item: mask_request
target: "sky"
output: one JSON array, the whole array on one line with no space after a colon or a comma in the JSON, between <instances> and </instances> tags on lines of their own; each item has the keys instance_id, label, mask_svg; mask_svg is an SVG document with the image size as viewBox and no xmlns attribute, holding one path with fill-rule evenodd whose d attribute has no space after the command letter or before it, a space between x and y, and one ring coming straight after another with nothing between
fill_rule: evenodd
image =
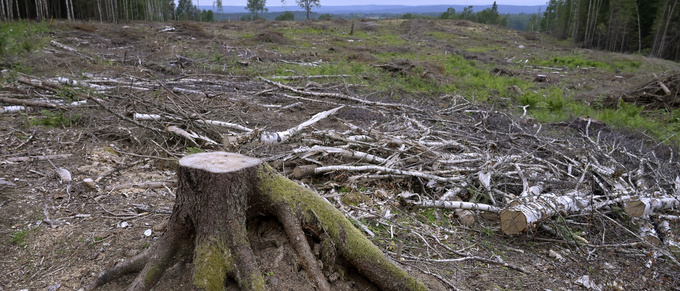
<instances>
[{"instance_id":1,"label":"sky","mask_svg":"<svg viewBox=\"0 0 680 291\"><path fill-rule=\"evenodd\" d=\"M419 0L421 1L415 0L321 0L320 2L322 6L333 6L356 5L408 5L410 6L421 5L490 5L495 1L491 0ZM496 0L497 5L545 5L548 0ZM245 0L222 0L224 6L245 6L247 1ZM282 6L281 1L279 0L267 0L267 6ZM199 0L199 5L204 6L211 5L215 0ZM287 6L295 6L295 0L286 0Z\"/></svg>"}]
</instances>

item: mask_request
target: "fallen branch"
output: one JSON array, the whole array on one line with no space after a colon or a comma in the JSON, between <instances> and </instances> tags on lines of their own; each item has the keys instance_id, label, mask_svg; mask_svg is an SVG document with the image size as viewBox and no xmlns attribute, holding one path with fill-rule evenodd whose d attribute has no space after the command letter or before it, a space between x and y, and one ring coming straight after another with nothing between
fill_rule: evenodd
<instances>
[{"instance_id":1,"label":"fallen branch","mask_svg":"<svg viewBox=\"0 0 680 291\"><path fill-rule=\"evenodd\" d=\"M225 137L225 141L230 145L243 144L251 142L259 142L267 144L283 143L299 133L306 128L333 114L345 106L340 106L333 109L315 114L313 117L297 126L281 132L260 132L258 129L241 135Z\"/></svg>"},{"instance_id":2,"label":"fallen branch","mask_svg":"<svg viewBox=\"0 0 680 291\"><path fill-rule=\"evenodd\" d=\"M176 126L169 126L165 129L169 132L183 137L189 140L195 145L200 148L200 146L196 141L196 140L200 140L205 142L207 145L212 146L219 145L219 144L208 137L201 135L197 134L194 132L187 131Z\"/></svg>"},{"instance_id":3,"label":"fallen branch","mask_svg":"<svg viewBox=\"0 0 680 291\"><path fill-rule=\"evenodd\" d=\"M403 175L424 178L424 179L433 180L441 182L450 182L461 181L466 178L462 176L442 177L421 172L404 170L397 169L380 166L371 165L359 166L340 166L332 166L318 167L314 169L314 173L317 174L340 170L343 171L374 171L387 173L397 175Z\"/></svg>"},{"instance_id":4,"label":"fallen branch","mask_svg":"<svg viewBox=\"0 0 680 291\"><path fill-rule=\"evenodd\" d=\"M496 213L498 213L502 210L500 208L490 205L472 202L454 201L430 200L423 200L419 202L414 202L413 204L421 208L437 208L454 210L455 209L474 210L478 210Z\"/></svg>"},{"instance_id":5,"label":"fallen branch","mask_svg":"<svg viewBox=\"0 0 680 291\"><path fill-rule=\"evenodd\" d=\"M49 108L56 108L60 107L57 104L45 102L27 100L23 99L19 99L6 97L0 97L0 102L2 102L10 104L28 106L40 107Z\"/></svg>"},{"instance_id":6,"label":"fallen branch","mask_svg":"<svg viewBox=\"0 0 680 291\"><path fill-rule=\"evenodd\" d=\"M60 43L54 40L50 40L52 41L50 42L52 46L74 53L89 60L90 62L94 62L94 61L93 57L87 55L78 51L78 50L74 48Z\"/></svg>"},{"instance_id":7,"label":"fallen branch","mask_svg":"<svg viewBox=\"0 0 680 291\"><path fill-rule=\"evenodd\" d=\"M350 77L353 75L311 75L307 76L273 76L270 78L275 79L296 80L305 79L326 78L339 78Z\"/></svg>"},{"instance_id":8,"label":"fallen branch","mask_svg":"<svg viewBox=\"0 0 680 291\"><path fill-rule=\"evenodd\" d=\"M233 129L239 130L247 132L252 132L253 130L249 128L237 124L220 121L210 120L197 119L192 121L197 123L216 126ZM165 115L151 114L134 113L133 116L134 120L152 120L157 121L164 120L179 121L183 120L182 118Z\"/></svg>"},{"instance_id":9,"label":"fallen branch","mask_svg":"<svg viewBox=\"0 0 680 291\"><path fill-rule=\"evenodd\" d=\"M73 154L55 154L57 155L52 155L32 156L16 157L12 157L6 158L6 161L13 162L25 162L36 161L49 160L66 159L70 158Z\"/></svg>"},{"instance_id":10,"label":"fallen branch","mask_svg":"<svg viewBox=\"0 0 680 291\"><path fill-rule=\"evenodd\" d=\"M377 106L381 106L397 108L407 108L414 109L413 107L408 105L395 103L387 103L371 101L361 99L351 96L343 94L336 93L318 92L305 91L297 89L293 87L269 80L262 77L258 77L267 83L292 92L298 94L311 96L322 97L329 97L352 101L368 105Z\"/></svg>"},{"instance_id":11,"label":"fallen branch","mask_svg":"<svg viewBox=\"0 0 680 291\"><path fill-rule=\"evenodd\" d=\"M170 187L175 187L176 182L168 182L146 181L148 182L136 183L132 183L116 185L111 185L105 188L108 191L117 191L127 189L167 189Z\"/></svg>"},{"instance_id":12,"label":"fallen branch","mask_svg":"<svg viewBox=\"0 0 680 291\"><path fill-rule=\"evenodd\" d=\"M316 145L310 148L306 147L297 149L292 151L297 154L303 153L307 153L302 158L321 152L329 154L336 154L340 156L357 160L361 162L380 164L384 164L388 160L374 155L362 152L333 147L319 146Z\"/></svg>"}]
</instances>

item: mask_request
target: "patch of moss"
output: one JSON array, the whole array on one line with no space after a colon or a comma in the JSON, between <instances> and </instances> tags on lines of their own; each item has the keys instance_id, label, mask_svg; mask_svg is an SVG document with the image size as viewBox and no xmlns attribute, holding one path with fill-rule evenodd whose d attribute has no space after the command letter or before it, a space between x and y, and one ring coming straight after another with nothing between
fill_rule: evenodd
<instances>
[{"instance_id":1,"label":"patch of moss","mask_svg":"<svg viewBox=\"0 0 680 291\"><path fill-rule=\"evenodd\" d=\"M208 238L197 244L195 252L194 265L195 263L193 278L195 287L207 290L223 290L227 274L233 272L235 264L234 259L229 249L224 243L214 238Z\"/></svg>"},{"instance_id":2,"label":"patch of moss","mask_svg":"<svg viewBox=\"0 0 680 291\"><path fill-rule=\"evenodd\" d=\"M356 191L352 191L352 192L346 194L342 196L342 199L341 199L344 204L353 205L355 206L368 201L370 199L366 195L360 192Z\"/></svg>"},{"instance_id":3,"label":"patch of moss","mask_svg":"<svg viewBox=\"0 0 680 291\"><path fill-rule=\"evenodd\" d=\"M152 265L147 273L146 272L145 279L145 285L150 285L153 278L159 271L161 269L159 264L155 264L153 265Z\"/></svg>"}]
</instances>

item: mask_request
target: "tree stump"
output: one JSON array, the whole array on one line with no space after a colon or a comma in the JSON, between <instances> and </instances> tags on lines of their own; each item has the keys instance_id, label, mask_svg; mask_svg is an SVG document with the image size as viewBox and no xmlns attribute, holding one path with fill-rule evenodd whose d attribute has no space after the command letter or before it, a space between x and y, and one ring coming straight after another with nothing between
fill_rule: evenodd
<instances>
[{"instance_id":1,"label":"tree stump","mask_svg":"<svg viewBox=\"0 0 680 291\"><path fill-rule=\"evenodd\" d=\"M253 254L247 235L247 221L253 217L265 215L276 217L284 227L288 239L295 250L310 282L319 290L330 290L328 282L321 270L307 240L306 235L314 237L333 250L323 250L322 261L334 259L335 254L341 256L357 268L359 272L383 290L426 290L425 286L393 263L336 209L324 199L311 191L282 176L258 159L237 154L221 152L211 152L192 155L182 158L177 171L178 185L175 204L165 232L158 242L143 252L100 273L86 289L93 290L128 273L140 272L127 290L149 290L159 281L165 271L176 263L187 258L193 259L193 277L192 282L194 289L213 290L222 290L228 277L234 278L242 290L266 290L264 279Z\"/></svg>"}]
</instances>

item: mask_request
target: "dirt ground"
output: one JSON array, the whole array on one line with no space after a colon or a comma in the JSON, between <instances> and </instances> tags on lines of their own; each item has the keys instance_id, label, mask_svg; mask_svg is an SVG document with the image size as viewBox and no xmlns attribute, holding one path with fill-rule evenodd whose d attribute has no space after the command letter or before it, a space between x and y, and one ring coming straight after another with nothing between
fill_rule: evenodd
<instances>
[{"instance_id":1,"label":"dirt ground","mask_svg":"<svg viewBox=\"0 0 680 291\"><path fill-rule=\"evenodd\" d=\"M150 247L162 234L174 202L177 158L201 150L229 150L264 159L287 175L295 165L286 164L283 157L310 139L322 140L319 136L303 135L285 144L269 145L250 143L234 148L222 141L223 135L237 130L202 126L186 121L195 116L208 120L219 120L277 132L300 124L317 113L345 103L329 100L285 107L299 101L280 94L266 94L274 87L258 79L256 69L237 75L230 73L231 68L274 66L283 61L301 63L332 59L339 53L356 62L375 63L374 53L413 51L418 43L428 43L482 62L497 62L501 68L514 51L470 52L427 36L423 31L458 33L472 29L480 32L473 41L515 44L518 40L535 49L535 53L574 50L554 43L532 40L532 35L506 31L485 33L489 28L465 22L445 25L421 20L379 23L409 41L408 48L362 45L341 47L330 38L316 42L318 48L298 47L282 33L261 33L284 26L313 26L320 30L349 30L350 23L341 21L280 24L274 22L197 24L191 23L147 23L111 24L54 22L52 40L78 50L77 54L51 45L26 57L32 69L28 79L51 80L60 76L103 86L104 103L61 108L57 117L36 110L20 113L0 113L0 270L0 290L77 290L92 281L97 273ZM403 248L401 266L425 282L433 290L680 290L680 268L673 260L639 245L639 238L625 226L623 214L613 211L604 215L582 215L566 218L590 243L583 244L542 228L515 236L503 235L496 218L477 214L474 225L462 225L450 210L417 210L399 205L396 193L426 187L416 180L395 179L391 182L352 183L342 172L303 178L301 182L328 197L342 197L335 205L362 217L360 221L376 232L370 239L391 258L397 260L397 249ZM377 110L370 106L349 106L312 127L316 130L348 131L347 122L369 130L412 113L433 130L478 134L482 137L497 137L492 150L511 152L503 146L515 142L516 135L505 135L509 125L526 121L488 108L473 106L470 112L447 115L424 114L438 110L450 97L414 96L395 101L417 109ZM269 290L313 290L279 222L265 216L248 224L251 243ZM371 95L371 88L344 83L337 78L294 82L310 91L368 95L371 102L395 102L386 91ZM347 263L339 260L333 271L326 274L334 290L378 290ZM16 81L2 86L3 96L60 96L63 100L78 101L79 89L47 90ZM186 290L191 282L191 261L184 261L169 269L155 290ZM668 156L670 147L639 146L645 139L611 131L609 141ZM581 135L577 124L545 124L542 133L553 139L578 139ZM613 77L578 74L560 79L567 87L592 89ZM446 83L437 64L426 64L429 74L409 71L415 61L402 61L388 68ZM211 146L199 137L194 141L162 131L174 124L218 142ZM187 119L138 121L132 113L173 114ZM124 290L134 278L134 273L106 285L102 290ZM372 209L388 207L394 215L387 223L371 215ZM56 167L69 170L72 180L67 183L54 172ZM216 55L233 61L209 65ZM454 140L464 143L477 137L460 136ZM227 290L239 290L234 281L228 281ZM672 171L678 172L677 162L662 169ZM95 180L95 187L83 182L87 178ZM551 228L558 229L564 225L555 221ZM678 220L670 222L677 234ZM22 78L5 72L4 78ZM582 139L572 144L588 146ZM49 119L62 118L50 126ZM358 27L376 29L374 24ZM512 73L512 67L498 72Z\"/></svg>"}]
</instances>

